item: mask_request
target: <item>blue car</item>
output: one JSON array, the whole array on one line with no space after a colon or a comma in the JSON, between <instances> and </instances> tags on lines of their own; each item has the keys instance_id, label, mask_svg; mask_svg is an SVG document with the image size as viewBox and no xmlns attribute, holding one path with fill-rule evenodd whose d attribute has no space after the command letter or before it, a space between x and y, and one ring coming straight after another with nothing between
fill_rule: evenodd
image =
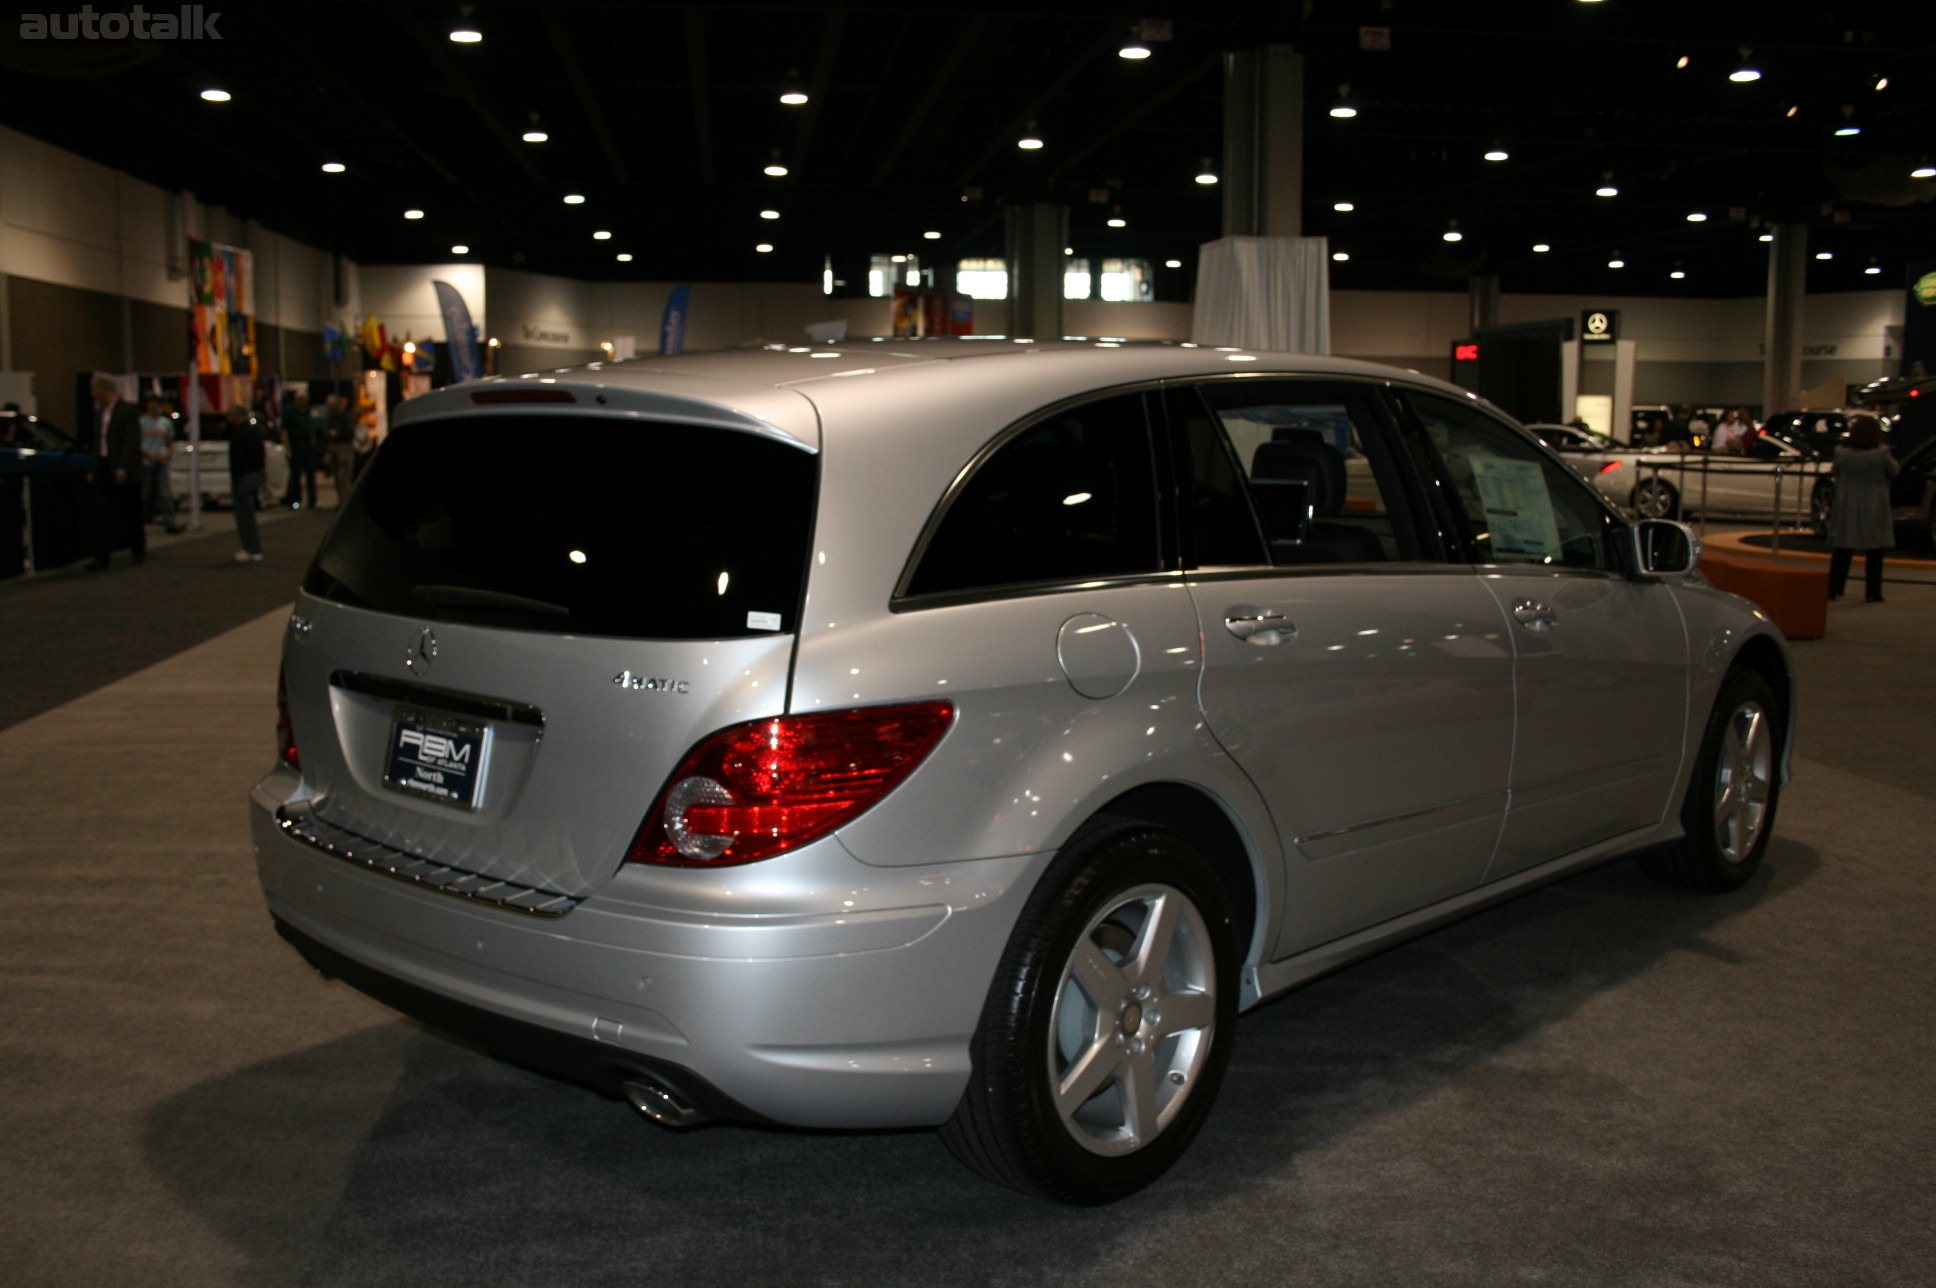
<instances>
[{"instance_id":1,"label":"blue car","mask_svg":"<svg viewBox=\"0 0 1936 1288\"><path fill-rule=\"evenodd\" d=\"M91 464L91 455L82 445L62 431L35 416L20 412L0 412L0 474L85 474Z\"/></svg>"}]
</instances>

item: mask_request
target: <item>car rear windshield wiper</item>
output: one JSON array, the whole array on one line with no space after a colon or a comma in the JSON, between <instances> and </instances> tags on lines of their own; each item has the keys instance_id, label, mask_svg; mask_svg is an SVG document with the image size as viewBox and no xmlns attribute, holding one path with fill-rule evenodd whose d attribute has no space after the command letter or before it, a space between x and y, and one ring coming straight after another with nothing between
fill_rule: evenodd
<instances>
[{"instance_id":1,"label":"car rear windshield wiper","mask_svg":"<svg viewBox=\"0 0 1936 1288\"><path fill-rule=\"evenodd\" d=\"M413 595L419 602L436 606L457 606L495 608L570 617L571 607L500 591L452 585L429 584L414 586Z\"/></svg>"}]
</instances>

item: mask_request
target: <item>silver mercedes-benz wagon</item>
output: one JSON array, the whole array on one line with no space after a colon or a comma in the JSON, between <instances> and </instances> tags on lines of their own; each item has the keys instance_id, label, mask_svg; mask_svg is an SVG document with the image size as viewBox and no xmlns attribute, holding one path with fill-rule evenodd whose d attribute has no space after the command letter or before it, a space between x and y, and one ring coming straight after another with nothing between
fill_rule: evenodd
<instances>
[{"instance_id":1,"label":"silver mercedes-benz wagon","mask_svg":"<svg viewBox=\"0 0 1936 1288\"><path fill-rule=\"evenodd\" d=\"M1180 1156L1211 1108L1242 1010L1402 938L1581 868L1632 853L1659 880L1716 891L1747 881L1770 837L1795 699L1785 642L1764 613L1700 580L1693 534L1667 521L1627 522L1532 436L1468 392L1419 375L1352 361L1183 345L957 340L870 342L651 358L457 386L410 400L309 570L285 640L279 764L253 790L254 845L274 924L316 967L437 1028L614 1093L671 1126L719 1118L821 1128L936 1126L957 1157L994 1180L1060 1202L1103 1203L1145 1186Z\"/></svg>"}]
</instances>

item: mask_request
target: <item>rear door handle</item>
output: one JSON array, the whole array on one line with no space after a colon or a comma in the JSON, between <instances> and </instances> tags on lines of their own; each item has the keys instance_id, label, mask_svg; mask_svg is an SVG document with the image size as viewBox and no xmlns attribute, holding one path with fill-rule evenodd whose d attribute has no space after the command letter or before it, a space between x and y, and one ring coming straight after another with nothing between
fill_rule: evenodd
<instances>
[{"instance_id":1,"label":"rear door handle","mask_svg":"<svg viewBox=\"0 0 1936 1288\"><path fill-rule=\"evenodd\" d=\"M1296 634L1296 626L1281 614L1253 605L1244 604L1228 608L1224 617L1225 627L1233 636L1255 645L1264 646L1281 644Z\"/></svg>"},{"instance_id":2,"label":"rear door handle","mask_svg":"<svg viewBox=\"0 0 1936 1288\"><path fill-rule=\"evenodd\" d=\"M1515 604L1512 610L1512 615L1518 622L1532 630L1542 632L1549 630L1555 626L1557 619L1553 610L1541 602L1529 599L1522 599Z\"/></svg>"}]
</instances>

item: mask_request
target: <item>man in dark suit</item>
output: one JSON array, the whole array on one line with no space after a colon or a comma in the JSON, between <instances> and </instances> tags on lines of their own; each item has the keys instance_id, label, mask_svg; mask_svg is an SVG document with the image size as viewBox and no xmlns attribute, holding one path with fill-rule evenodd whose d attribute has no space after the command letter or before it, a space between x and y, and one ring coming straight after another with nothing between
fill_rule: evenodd
<instances>
[{"instance_id":1,"label":"man in dark suit","mask_svg":"<svg viewBox=\"0 0 1936 1288\"><path fill-rule=\"evenodd\" d=\"M98 375L91 381L91 395L95 405L91 424L83 436L94 458L89 472L90 522L94 558L87 566L90 571L106 570L117 542L125 542L137 567L145 561L146 536L140 509L140 429L138 409L120 399L113 379Z\"/></svg>"}]
</instances>

